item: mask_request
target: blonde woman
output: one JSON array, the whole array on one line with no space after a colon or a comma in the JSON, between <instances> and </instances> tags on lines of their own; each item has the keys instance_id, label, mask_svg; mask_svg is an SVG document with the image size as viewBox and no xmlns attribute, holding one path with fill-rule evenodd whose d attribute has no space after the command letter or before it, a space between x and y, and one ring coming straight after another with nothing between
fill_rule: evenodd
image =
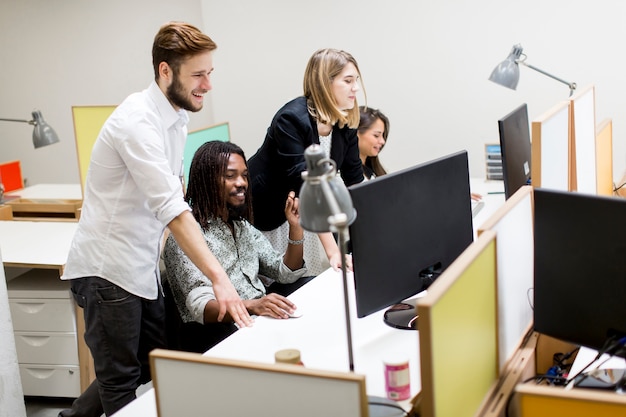
<instances>
[{"instance_id":1,"label":"blonde woman","mask_svg":"<svg viewBox=\"0 0 626 417\"><path fill-rule=\"evenodd\" d=\"M311 144L320 144L330 158L334 160L342 178L347 186L363 181L363 173L358 146L357 129L359 122L359 110L356 97L361 87L361 75L356 60L347 52L335 49L320 49L313 54L308 63L304 74L303 95L288 102L276 113L267 131L263 144L249 161L254 223L257 228L262 230L278 251L284 251L287 245L296 245L302 242L288 240L288 228L284 212L284 203L290 191L299 192L302 182L301 173L306 170L304 151ZM313 275L318 275L330 266L340 268L342 255L331 233L321 233L318 238L306 232L307 243L304 256L308 270ZM346 267L351 268L349 258Z\"/></svg>"}]
</instances>

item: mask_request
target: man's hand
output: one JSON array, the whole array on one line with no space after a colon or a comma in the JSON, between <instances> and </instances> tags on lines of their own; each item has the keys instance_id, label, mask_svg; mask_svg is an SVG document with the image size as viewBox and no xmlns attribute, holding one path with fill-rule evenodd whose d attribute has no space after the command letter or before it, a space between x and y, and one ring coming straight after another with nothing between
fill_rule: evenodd
<instances>
[{"instance_id":1,"label":"man's hand","mask_svg":"<svg viewBox=\"0 0 626 417\"><path fill-rule=\"evenodd\" d=\"M247 301L248 308L253 314L261 316L268 316L277 319L286 319L290 317L289 314L294 312L296 310L296 306L284 296L275 293L271 293L258 299L250 300Z\"/></svg>"},{"instance_id":2,"label":"man's hand","mask_svg":"<svg viewBox=\"0 0 626 417\"><path fill-rule=\"evenodd\" d=\"M240 328L252 326L253 321L246 307L232 284L230 280L226 279L219 282L213 282L213 287L216 298L219 304L219 312L217 320L221 322L225 316L227 312L233 320Z\"/></svg>"}]
</instances>

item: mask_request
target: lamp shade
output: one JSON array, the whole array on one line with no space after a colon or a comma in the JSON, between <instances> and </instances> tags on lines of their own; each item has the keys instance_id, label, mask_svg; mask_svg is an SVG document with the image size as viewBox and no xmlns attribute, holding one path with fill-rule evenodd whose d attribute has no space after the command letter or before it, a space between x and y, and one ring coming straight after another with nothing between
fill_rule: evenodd
<instances>
[{"instance_id":1,"label":"lamp shade","mask_svg":"<svg viewBox=\"0 0 626 417\"><path fill-rule=\"evenodd\" d=\"M338 227L346 227L353 223L356 218L356 211L353 206L350 195L341 178L337 176L335 163L332 159L326 158L320 145L312 144L305 151L305 158L307 169L302 175L304 179L299 195L300 202L299 209L301 226L306 230L317 233L321 233L331 231L336 232Z\"/></svg>"},{"instance_id":2,"label":"lamp shade","mask_svg":"<svg viewBox=\"0 0 626 417\"><path fill-rule=\"evenodd\" d=\"M518 84L520 75L518 61L523 51L522 46L518 44L513 46L511 51L507 58L498 65L492 72L489 78L489 80L508 88L515 90Z\"/></svg>"},{"instance_id":3,"label":"lamp shade","mask_svg":"<svg viewBox=\"0 0 626 417\"><path fill-rule=\"evenodd\" d=\"M36 110L32 112L33 120L30 124L34 124L33 137L33 144L36 149L42 147L59 142L59 139L56 133L45 121L40 111Z\"/></svg>"}]
</instances>

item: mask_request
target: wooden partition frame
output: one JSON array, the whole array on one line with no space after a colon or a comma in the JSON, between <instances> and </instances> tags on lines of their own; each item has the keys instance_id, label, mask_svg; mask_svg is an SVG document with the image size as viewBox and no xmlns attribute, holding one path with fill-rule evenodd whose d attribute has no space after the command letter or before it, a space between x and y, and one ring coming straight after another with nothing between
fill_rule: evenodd
<instances>
[{"instance_id":1,"label":"wooden partition frame","mask_svg":"<svg viewBox=\"0 0 626 417\"><path fill-rule=\"evenodd\" d=\"M454 261L428 289L428 294L416 301L419 318L419 332L421 375L421 401L419 408L422 417L473 416L487 399L489 391L498 378L498 352L496 290L496 234L492 231L485 231Z\"/></svg>"},{"instance_id":2,"label":"wooden partition frame","mask_svg":"<svg viewBox=\"0 0 626 417\"><path fill-rule=\"evenodd\" d=\"M532 159L531 168L532 187L539 187L565 191L570 191L570 141L569 130L570 126L569 117L569 101L563 101L558 103L551 109L532 121L531 126L532 141L531 146Z\"/></svg>"},{"instance_id":3,"label":"wooden partition frame","mask_svg":"<svg viewBox=\"0 0 626 417\"><path fill-rule=\"evenodd\" d=\"M150 352L150 363L155 391L158 417L199 416L203 415L226 416L230 415L253 416L261 415L277 417L317 417L322 416L369 417L365 376L353 373L316 370L297 365L260 363L209 357L200 354L157 349Z\"/></svg>"},{"instance_id":4,"label":"wooden partition frame","mask_svg":"<svg viewBox=\"0 0 626 417\"><path fill-rule=\"evenodd\" d=\"M570 190L593 194L597 194L596 163L596 135L595 112L595 88L592 84L578 91L569 99L570 105Z\"/></svg>"},{"instance_id":5,"label":"wooden partition frame","mask_svg":"<svg viewBox=\"0 0 626 417\"><path fill-rule=\"evenodd\" d=\"M596 162L597 184L597 195L613 196L613 188L613 164L612 141L612 119L608 118L598 124L596 131Z\"/></svg>"}]
</instances>

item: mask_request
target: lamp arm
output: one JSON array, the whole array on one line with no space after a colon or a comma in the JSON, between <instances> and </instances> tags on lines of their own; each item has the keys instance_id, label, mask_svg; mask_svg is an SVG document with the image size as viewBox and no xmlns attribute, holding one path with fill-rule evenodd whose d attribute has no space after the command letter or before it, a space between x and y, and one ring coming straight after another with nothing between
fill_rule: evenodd
<instances>
[{"instance_id":1,"label":"lamp arm","mask_svg":"<svg viewBox=\"0 0 626 417\"><path fill-rule=\"evenodd\" d=\"M526 66L529 68L534 70L555 80L567 85L570 89L570 97L573 93L573 92L577 87L576 83L567 81L553 75L532 65L525 62L525 60L517 60L517 62Z\"/></svg>"},{"instance_id":2,"label":"lamp arm","mask_svg":"<svg viewBox=\"0 0 626 417\"><path fill-rule=\"evenodd\" d=\"M332 214L329 218L329 223L339 235L339 246L342 259L341 262L345 315L349 362L349 368L350 372L354 372L353 346L352 339L351 325L349 301L348 291L346 258L347 254L348 227L347 214L342 212L327 180L323 179L320 183L321 188ZM324 163L330 161L322 159L319 163ZM330 176L334 170L331 170ZM333 165L334 161L330 160Z\"/></svg>"},{"instance_id":3,"label":"lamp arm","mask_svg":"<svg viewBox=\"0 0 626 417\"><path fill-rule=\"evenodd\" d=\"M29 124L34 125L37 123L33 120L32 120L16 119L0 118L0 121L4 121L19 122L23 122Z\"/></svg>"}]
</instances>

